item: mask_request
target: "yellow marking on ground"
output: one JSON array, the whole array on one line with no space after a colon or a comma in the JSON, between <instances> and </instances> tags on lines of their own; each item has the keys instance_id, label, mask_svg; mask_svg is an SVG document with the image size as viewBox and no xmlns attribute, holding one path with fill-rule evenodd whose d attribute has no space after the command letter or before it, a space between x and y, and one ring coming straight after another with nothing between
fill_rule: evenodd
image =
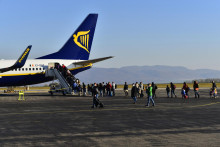
<instances>
[{"instance_id":1,"label":"yellow marking on ground","mask_svg":"<svg viewBox=\"0 0 220 147\"><path fill-rule=\"evenodd\" d=\"M220 102L215 102L213 103L206 104L200 105L192 106L188 106L191 108L200 107L208 106L216 104L219 104Z\"/></svg>"},{"instance_id":2,"label":"yellow marking on ground","mask_svg":"<svg viewBox=\"0 0 220 147\"><path fill-rule=\"evenodd\" d=\"M65 110L51 111L47 111L29 112L13 113L1 113L0 116L13 115L20 115L37 114L47 114L64 113L70 113L85 112L89 112L106 111L116 111L121 110L119 111L135 110L150 110L160 108L162 108L157 106L155 107L149 107L145 108L147 107L135 108L127 108L129 107L120 108L122 107L118 108L108 108L110 109L102 108L91 109L79 110ZM188 106L185 108L191 108L208 106L216 104L219 104L220 102L216 102L214 103L205 104L201 105L192 106ZM185 107L170 107L171 109L173 108L178 109L183 108Z\"/></svg>"}]
</instances>

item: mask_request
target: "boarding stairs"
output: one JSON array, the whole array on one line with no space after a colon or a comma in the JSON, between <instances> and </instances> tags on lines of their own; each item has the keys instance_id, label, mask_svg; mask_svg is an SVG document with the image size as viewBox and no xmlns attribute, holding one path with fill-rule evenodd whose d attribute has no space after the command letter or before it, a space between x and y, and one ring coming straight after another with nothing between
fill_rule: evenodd
<instances>
[{"instance_id":1,"label":"boarding stairs","mask_svg":"<svg viewBox=\"0 0 220 147\"><path fill-rule=\"evenodd\" d=\"M72 92L72 88L71 86L65 78L60 71L55 68L51 68L51 69L46 70L45 75L45 77L53 77L54 79L58 79L59 82L62 90L63 90L64 93L65 91L65 94L70 94Z\"/></svg>"}]
</instances>

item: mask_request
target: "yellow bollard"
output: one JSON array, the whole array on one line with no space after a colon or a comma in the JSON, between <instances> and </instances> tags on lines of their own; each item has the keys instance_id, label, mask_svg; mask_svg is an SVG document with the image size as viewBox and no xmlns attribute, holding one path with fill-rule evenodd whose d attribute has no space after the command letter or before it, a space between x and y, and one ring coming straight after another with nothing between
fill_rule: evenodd
<instances>
[{"instance_id":1,"label":"yellow bollard","mask_svg":"<svg viewBox=\"0 0 220 147\"><path fill-rule=\"evenodd\" d=\"M17 100L21 100L21 96L23 95L23 100L25 100L24 97L24 91L19 91L19 99Z\"/></svg>"}]
</instances>

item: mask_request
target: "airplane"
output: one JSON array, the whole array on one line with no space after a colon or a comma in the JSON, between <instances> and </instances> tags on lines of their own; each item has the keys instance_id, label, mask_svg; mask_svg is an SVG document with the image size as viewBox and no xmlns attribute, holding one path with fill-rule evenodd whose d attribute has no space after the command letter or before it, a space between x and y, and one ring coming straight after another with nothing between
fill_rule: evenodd
<instances>
[{"instance_id":1,"label":"airplane","mask_svg":"<svg viewBox=\"0 0 220 147\"><path fill-rule=\"evenodd\" d=\"M54 53L39 57L35 59L27 59L29 53L32 46L28 46L27 48L15 63L15 60L0 60L0 87L18 86L22 86L42 83L54 80L53 78L49 77L45 77L45 72L48 68L48 63L59 63L60 65L64 64L68 68L70 72L74 75L78 74L80 72L90 69L94 63L102 61L108 59L112 58L112 56L101 58L89 60L89 57L91 50L93 38L95 31L98 15L99 14L89 14L61 48L61 49ZM12 65L8 67L8 65Z\"/></svg>"}]
</instances>

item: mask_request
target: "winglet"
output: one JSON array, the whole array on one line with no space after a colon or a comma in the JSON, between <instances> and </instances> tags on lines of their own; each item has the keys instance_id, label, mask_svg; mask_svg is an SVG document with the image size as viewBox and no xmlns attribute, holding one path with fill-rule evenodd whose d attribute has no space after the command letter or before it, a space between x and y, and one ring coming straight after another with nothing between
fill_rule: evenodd
<instances>
[{"instance_id":1,"label":"winglet","mask_svg":"<svg viewBox=\"0 0 220 147\"><path fill-rule=\"evenodd\" d=\"M32 46L30 46L32 45L28 46L22 54L15 63L15 64L9 67L3 68L0 69L0 73L6 72L14 69L23 67L25 63L30 51Z\"/></svg>"},{"instance_id":2,"label":"winglet","mask_svg":"<svg viewBox=\"0 0 220 147\"><path fill-rule=\"evenodd\" d=\"M32 46L30 45L29 45L18 59L13 66L15 68L19 68L23 67L26 61Z\"/></svg>"}]
</instances>

